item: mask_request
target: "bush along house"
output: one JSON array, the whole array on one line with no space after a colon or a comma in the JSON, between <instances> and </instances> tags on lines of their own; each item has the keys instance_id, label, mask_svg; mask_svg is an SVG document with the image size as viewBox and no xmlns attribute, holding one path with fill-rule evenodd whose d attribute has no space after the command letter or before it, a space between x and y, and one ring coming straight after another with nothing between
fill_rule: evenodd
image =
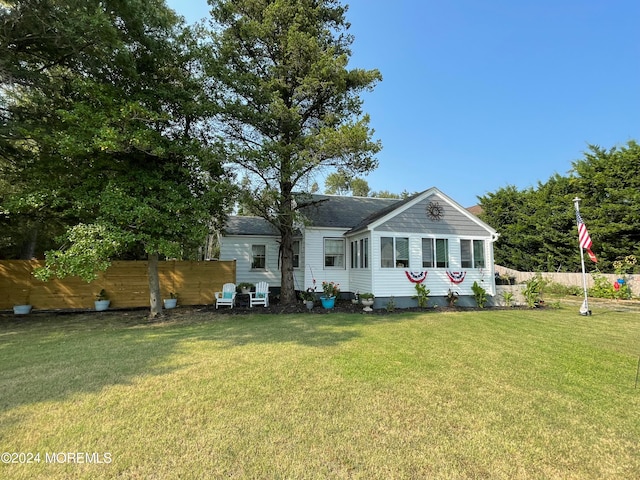
<instances>
[{"instance_id":1,"label":"bush along house","mask_svg":"<svg viewBox=\"0 0 640 480\"><path fill-rule=\"evenodd\" d=\"M500 234L435 187L402 200L385 198L332 196L312 194L299 196L304 221L299 224L294 244L294 279L297 290L313 288L320 294L322 282L339 283L342 298L352 298L357 293L374 293L375 299L374 308L385 308L391 303L397 308L417 307L416 283L423 284L429 292L428 306L447 305L448 296L455 294L458 306L475 306L472 285L476 282L491 296L495 295L493 244ZM220 260L236 260L237 283L267 281L276 293L280 285L278 233L270 224L258 217L232 216L227 220L220 242Z\"/></svg>"}]
</instances>

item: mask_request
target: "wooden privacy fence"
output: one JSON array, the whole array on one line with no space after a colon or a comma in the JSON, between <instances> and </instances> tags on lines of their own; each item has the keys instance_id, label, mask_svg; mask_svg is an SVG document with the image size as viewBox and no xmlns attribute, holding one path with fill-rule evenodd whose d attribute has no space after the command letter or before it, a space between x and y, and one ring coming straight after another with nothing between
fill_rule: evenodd
<instances>
[{"instance_id":1,"label":"wooden privacy fence","mask_svg":"<svg viewBox=\"0 0 640 480\"><path fill-rule=\"evenodd\" d=\"M104 272L100 272L97 279L89 284L76 276L42 282L32 275L33 269L43 265L43 261L32 261L0 261L0 310L8 310L19 304L31 304L34 309L84 309L93 308L96 295L104 288L111 302L111 308L124 308L149 306L149 292L146 261L116 261ZM221 290L224 283L236 281L236 261L165 261L159 263L159 274L162 298L167 298L170 292L177 292L180 305L197 305L212 304L214 300L214 292Z\"/></svg>"}]
</instances>

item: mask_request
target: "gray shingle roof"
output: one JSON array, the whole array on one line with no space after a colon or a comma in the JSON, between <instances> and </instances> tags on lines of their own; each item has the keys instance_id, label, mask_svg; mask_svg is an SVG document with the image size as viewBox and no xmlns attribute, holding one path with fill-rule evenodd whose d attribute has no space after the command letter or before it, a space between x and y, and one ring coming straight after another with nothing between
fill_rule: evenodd
<instances>
[{"instance_id":1,"label":"gray shingle roof","mask_svg":"<svg viewBox=\"0 0 640 480\"><path fill-rule=\"evenodd\" d=\"M366 197L357 197L318 195L310 195L310 201L315 203L300 210L310 221L312 226L321 227L352 228L360 223L369 216L373 215L382 210L392 209L397 204L401 201L397 199Z\"/></svg>"},{"instance_id":2,"label":"gray shingle roof","mask_svg":"<svg viewBox=\"0 0 640 480\"><path fill-rule=\"evenodd\" d=\"M277 236L278 234L277 230L268 222L260 217L248 216L229 216L225 222L224 233L227 235L252 235L273 236Z\"/></svg>"},{"instance_id":3,"label":"gray shingle roof","mask_svg":"<svg viewBox=\"0 0 640 480\"><path fill-rule=\"evenodd\" d=\"M386 212L392 210L394 205L401 205L404 201L396 199L365 197L349 197L313 194L299 197L300 203L310 204L300 209L312 227L330 227L350 229L358 225L365 219L381 211ZM278 232L272 225L260 217L246 216L229 216L225 224L224 231L226 235L256 235L277 236Z\"/></svg>"}]
</instances>

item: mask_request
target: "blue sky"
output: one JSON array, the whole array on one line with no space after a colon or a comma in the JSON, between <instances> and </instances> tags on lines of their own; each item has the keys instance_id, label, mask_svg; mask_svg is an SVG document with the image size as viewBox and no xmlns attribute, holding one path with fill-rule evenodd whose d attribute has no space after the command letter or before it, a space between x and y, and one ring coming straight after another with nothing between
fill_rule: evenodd
<instances>
[{"instance_id":1,"label":"blue sky","mask_svg":"<svg viewBox=\"0 0 640 480\"><path fill-rule=\"evenodd\" d=\"M640 12L639 0L396 0L350 0L347 15L355 40L352 47L351 67L378 68L384 78L371 93L364 94L364 109L371 117L371 125L384 148L377 157L381 166L365 178L372 190L417 192L435 186L467 208L477 203L477 197L510 185L523 189L545 181L556 172L564 176L571 168L571 162L582 158L590 143L609 149L640 138L640 29L636 28ZM190 23L209 15L206 0L168 0L168 4Z\"/></svg>"}]
</instances>

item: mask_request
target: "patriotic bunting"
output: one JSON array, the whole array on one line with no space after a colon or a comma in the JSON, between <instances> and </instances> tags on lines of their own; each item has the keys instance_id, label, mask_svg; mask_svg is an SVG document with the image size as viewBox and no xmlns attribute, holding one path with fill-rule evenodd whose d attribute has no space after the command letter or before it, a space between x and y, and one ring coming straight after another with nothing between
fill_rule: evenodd
<instances>
[{"instance_id":1,"label":"patriotic bunting","mask_svg":"<svg viewBox=\"0 0 640 480\"><path fill-rule=\"evenodd\" d=\"M426 279L428 271L417 272L405 271L407 278L413 283L421 283Z\"/></svg>"},{"instance_id":2,"label":"patriotic bunting","mask_svg":"<svg viewBox=\"0 0 640 480\"><path fill-rule=\"evenodd\" d=\"M466 276L466 272L456 272L446 271L447 275L452 283L457 284L459 284L463 282Z\"/></svg>"}]
</instances>

